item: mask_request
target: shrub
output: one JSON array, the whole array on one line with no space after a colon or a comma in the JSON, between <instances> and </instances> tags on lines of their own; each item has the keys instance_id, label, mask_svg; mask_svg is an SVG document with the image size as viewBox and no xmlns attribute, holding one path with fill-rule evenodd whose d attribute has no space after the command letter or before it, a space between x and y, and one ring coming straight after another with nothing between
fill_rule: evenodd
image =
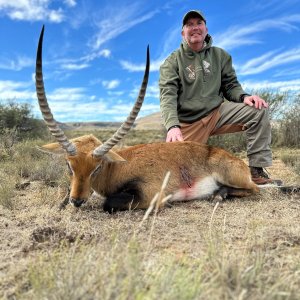
<instances>
[{"instance_id":1,"label":"shrub","mask_svg":"<svg viewBox=\"0 0 300 300\"><path fill-rule=\"evenodd\" d=\"M1 172L0 173L0 205L8 209L13 209L15 205L15 176L5 174Z\"/></svg>"},{"instance_id":2,"label":"shrub","mask_svg":"<svg viewBox=\"0 0 300 300\"><path fill-rule=\"evenodd\" d=\"M300 145L300 94L299 94L294 102L286 112L284 113L282 121L280 123L281 140L280 143L281 146L294 147L299 147Z\"/></svg>"},{"instance_id":3,"label":"shrub","mask_svg":"<svg viewBox=\"0 0 300 300\"><path fill-rule=\"evenodd\" d=\"M288 153L282 154L280 157L285 164L289 166L294 170L296 174L300 175L300 161L299 154L297 153L290 152Z\"/></svg>"},{"instance_id":4,"label":"shrub","mask_svg":"<svg viewBox=\"0 0 300 300\"><path fill-rule=\"evenodd\" d=\"M43 121L33 118L30 107L26 102L25 104L17 103L11 100L7 100L5 104L0 104L0 135L8 137L11 140L12 144L19 140L30 138L35 138L42 137L48 134L46 127Z\"/></svg>"}]
</instances>

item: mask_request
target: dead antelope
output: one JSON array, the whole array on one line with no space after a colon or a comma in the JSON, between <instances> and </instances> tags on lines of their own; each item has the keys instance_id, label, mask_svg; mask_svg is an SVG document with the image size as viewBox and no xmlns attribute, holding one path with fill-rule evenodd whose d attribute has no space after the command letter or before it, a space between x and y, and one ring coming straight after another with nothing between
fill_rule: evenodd
<instances>
[{"instance_id":1,"label":"dead antelope","mask_svg":"<svg viewBox=\"0 0 300 300\"><path fill-rule=\"evenodd\" d=\"M252 182L248 166L241 160L235 157L224 150L192 142L158 143L138 145L116 151L111 150L126 134L132 126L144 99L149 75L149 48L147 52L147 61L143 81L135 104L128 118L110 139L103 143L92 135L82 136L69 141L54 119L47 102L44 88L42 68L42 48L44 28L42 28L37 51L36 66L36 88L38 100L43 117L49 129L58 142L42 146L44 150L54 153L64 153L70 172L71 177L69 202L78 207L88 200L91 190L105 197L104 210L109 212L134 208L147 208L155 194L159 189L168 170L172 173L165 191L166 195L172 195L170 201L182 201L209 198L214 198L217 194L223 198L227 196L244 196L258 192L258 187Z\"/></svg>"}]
</instances>

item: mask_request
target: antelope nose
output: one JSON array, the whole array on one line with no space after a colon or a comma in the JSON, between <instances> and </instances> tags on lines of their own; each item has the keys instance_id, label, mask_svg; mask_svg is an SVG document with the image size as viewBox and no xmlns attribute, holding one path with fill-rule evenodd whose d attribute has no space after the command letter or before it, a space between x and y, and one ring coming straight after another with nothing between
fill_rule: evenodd
<instances>
[{"instance_id":1,"label":"antelope nose","mask_svg":"<svg viewBox=\"0 0 300 300\"><path fill-rule=\"evenodd\" d=\"M79 207L86 201L83 199L78 199L70 198L70 203L74 205L75 207Z\"/></svg>"}]
</instances>

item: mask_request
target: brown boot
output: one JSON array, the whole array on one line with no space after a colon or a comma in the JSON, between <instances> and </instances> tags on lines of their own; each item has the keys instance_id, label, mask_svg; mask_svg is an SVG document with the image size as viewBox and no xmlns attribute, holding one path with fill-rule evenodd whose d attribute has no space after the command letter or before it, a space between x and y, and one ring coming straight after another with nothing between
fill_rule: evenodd
<instances>
[{"instance_id":1,"label":"brown boot","mask_svg":"<svg viewBox=\"0 0 300 300\"><path fill-rule=\"evenodd\" d=\"M251 177L252 175L252 181L258 185L270 184L274 184L279 186L282 185L282 181L281 180L277 180L271 179L262 167L250 167Z\"/></svg>"}]
</instances>

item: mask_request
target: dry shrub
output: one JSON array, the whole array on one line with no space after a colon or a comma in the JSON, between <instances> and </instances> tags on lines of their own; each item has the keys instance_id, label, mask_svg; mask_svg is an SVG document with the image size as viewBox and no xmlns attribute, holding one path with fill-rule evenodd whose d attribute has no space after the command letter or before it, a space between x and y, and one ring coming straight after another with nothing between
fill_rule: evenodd
<instances>
[{"instance_id":1,"label":"dry shrub","mask_svg":"<svg viewBox=\"0 0 300 300\"><path fill-rule=\"evenodd\" d=\"M64 181L65 171L65 167L64 158L61 156L48 154L38 149L36 145L40 142L29 141L25 141L27 142L19 143L16 147L16 152L13 158L13 167L15 171L21 178L25 178L29 180L38 180L46 182L60 182Z\"/></svg>"},{"instance_id":2,"label":"dry shrub","mask_svg":"<svg viewBox=\"0 0 300 300\"><path fill-rule=\"evenodd\" d=\"M286 153L281 155L281 158L284 163L294 169L295 172L299 175L300 175L300 153Z\"/></svg>"},{"instance_id":3,"label":"dry shrub","mask_svg":"<svg viewBox=\"0 0 300 300\"><path fill-rule=\"evenodd\" d=\"M280 123L280 129L281 137L280 146L287 147L298 147L299 149L300 143L300 93L296 99L295 99L294 103L290 104L289 108L285 111L283 118Z\"/></svg>"},{"instance_id":4,"label":"dry shrub","mask_svg":"<svg viewBox=\"0 0 300 300\"><path fill-rule=\"evenodd\" d=\"M296 181L299 181L300 179L300 149L298 148L281 148L277 150L276 150L274 154L275 159L278 158L282 161L287 169L293 170L294 173L295 171L296 177Z\"/></svg>"},{"instance_id":5,"label":"dry shrub","mask_svg":"<svg viewBox=\"0 0 300 300\"><path fill-rule=\"evenodd\" d=\"M0 203L4 208L13 209L15 205L15 190L16 178L13 176L7 174L3 168L0 172Z\"/></svg>"}]
</instances>

